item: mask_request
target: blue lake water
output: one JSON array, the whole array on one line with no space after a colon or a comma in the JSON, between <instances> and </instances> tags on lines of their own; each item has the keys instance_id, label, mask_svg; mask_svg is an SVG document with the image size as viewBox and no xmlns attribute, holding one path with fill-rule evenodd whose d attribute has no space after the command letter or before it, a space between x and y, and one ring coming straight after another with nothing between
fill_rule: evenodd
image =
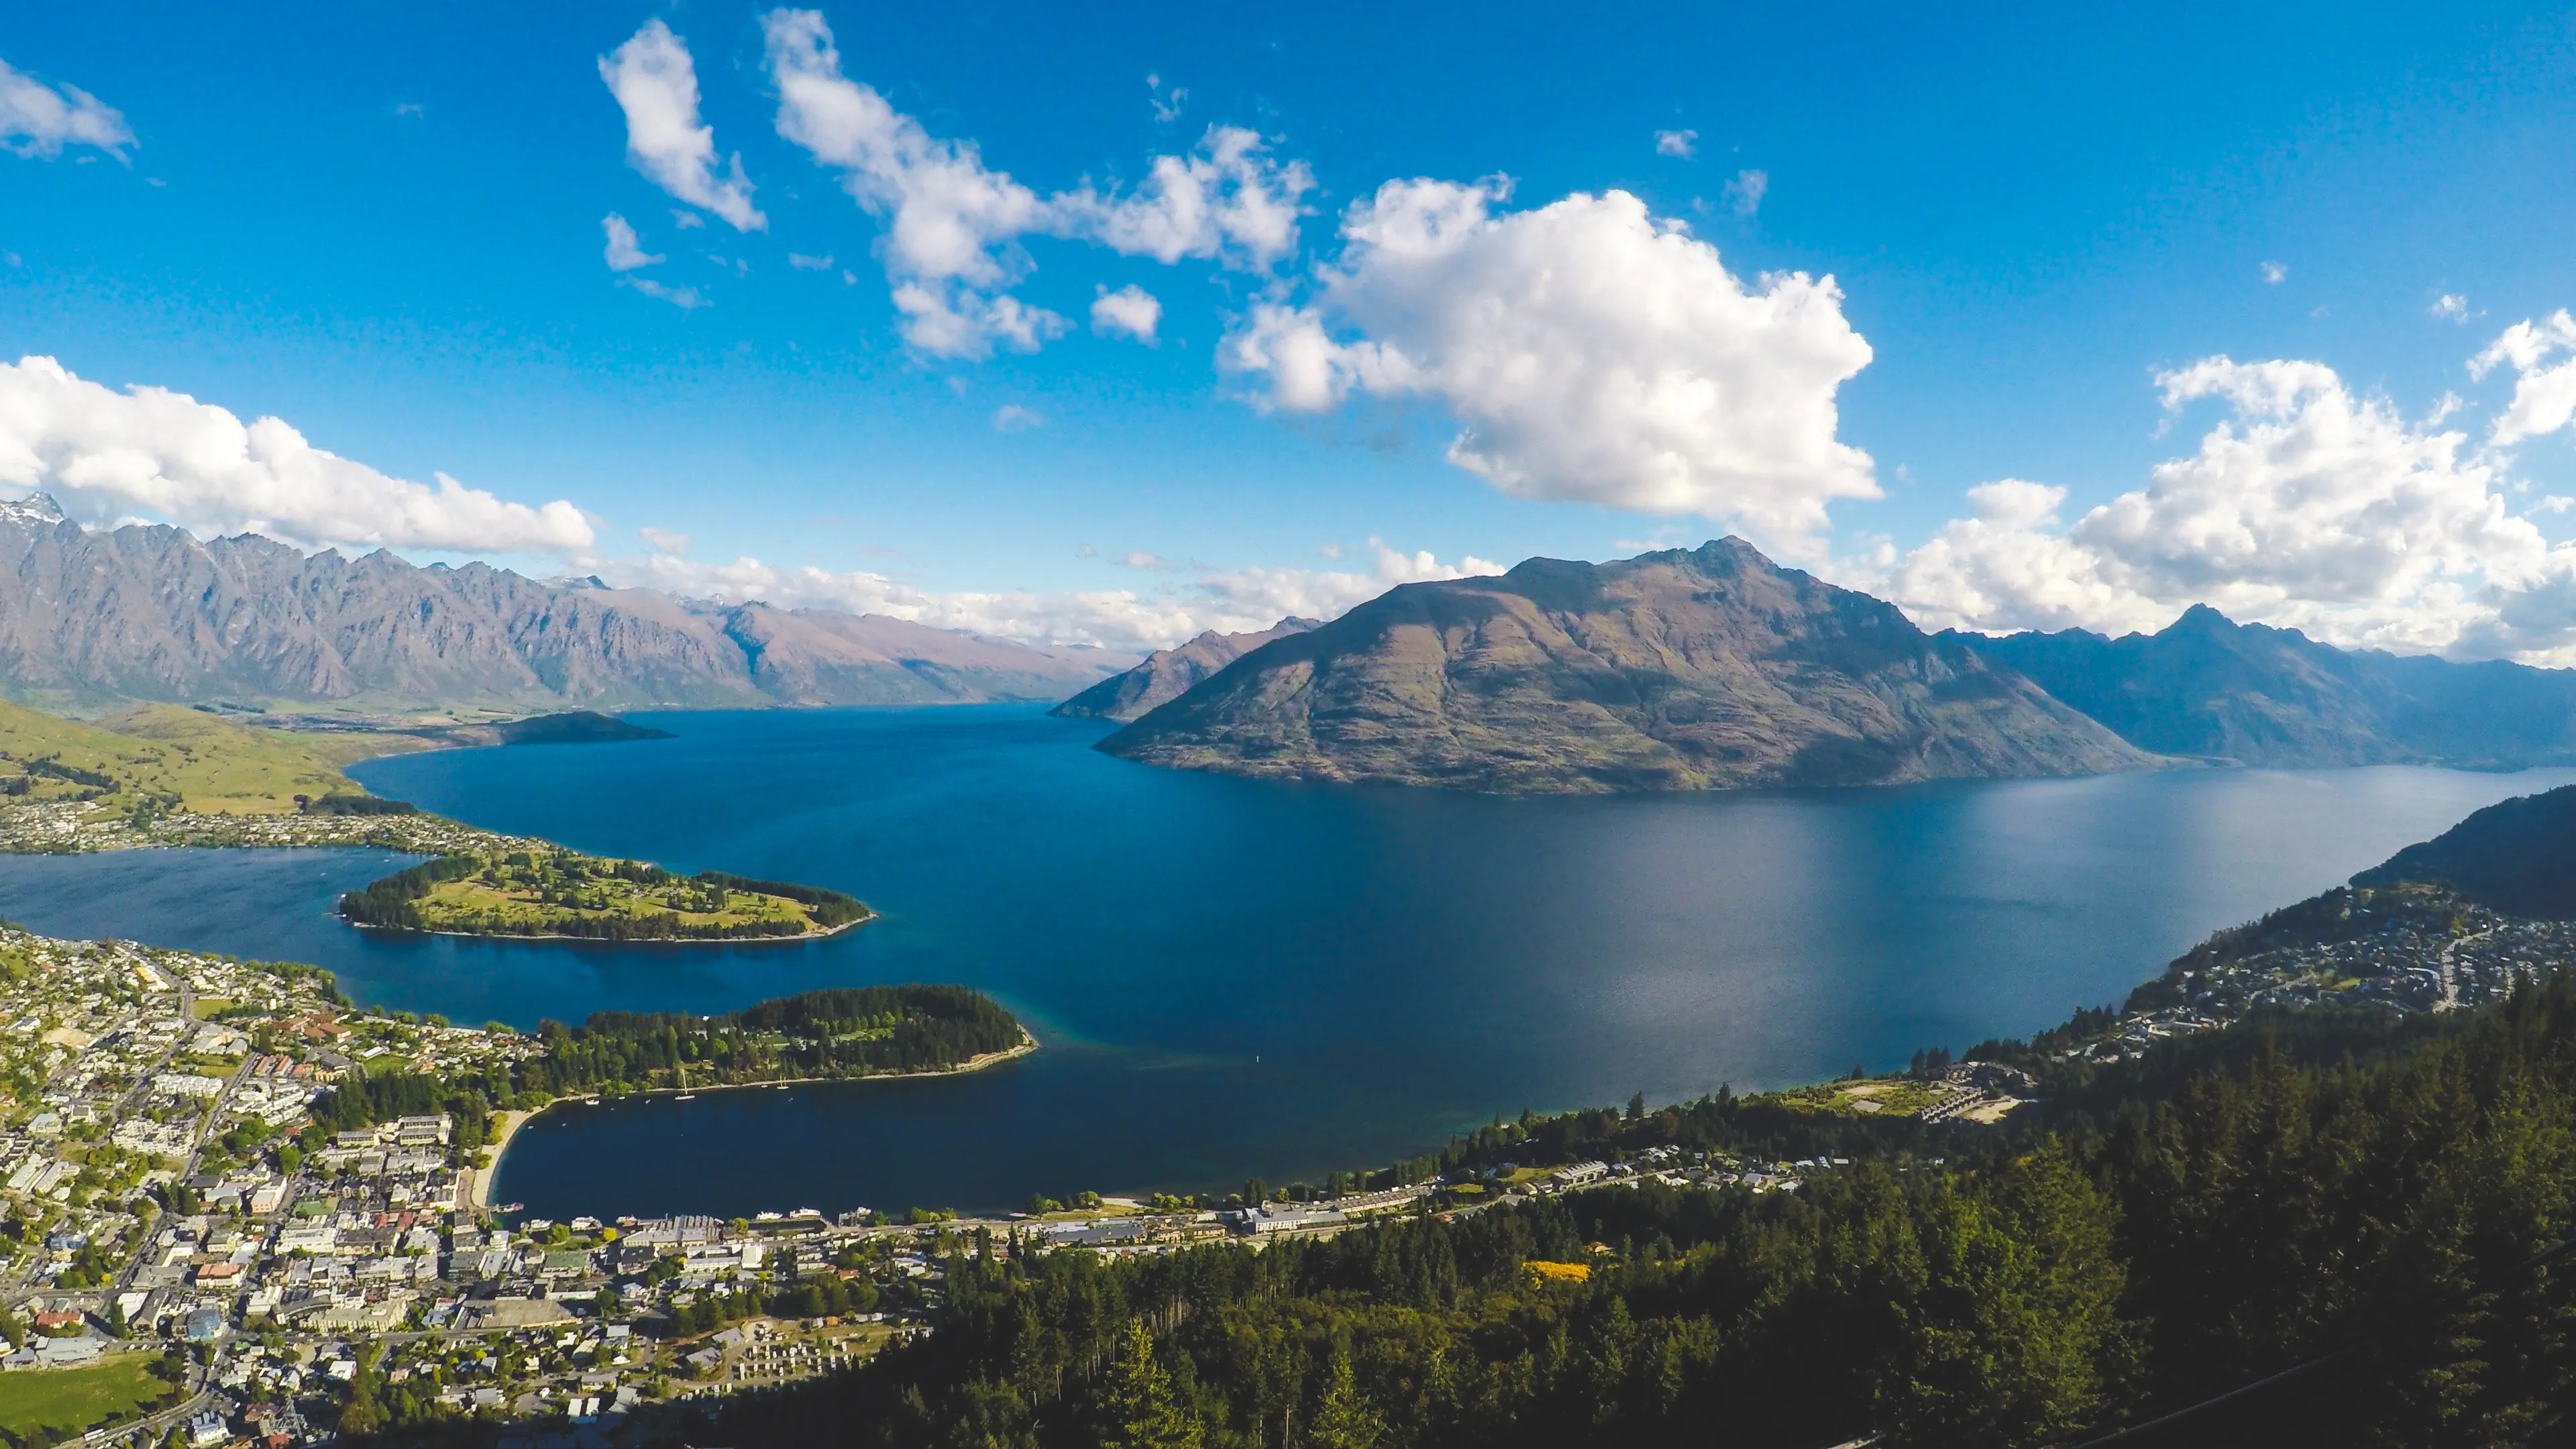
<instances>
[{"instance_id":1,"label":"blue lake water","mask_svg":"<svg viewBox=\"0 0 2576 1449\"><path fill-rule=\"evenodd\" d=\"M885 919L825 943L740 947L597 946L366 937L331 921L330 899L399 863L373 852L141 852L77 858L0 858L0 915L41 930L323 963L363 1002L522 1025L608 1008L718 1011L817 985L950 980L992 992L1033 1027L1044 1051L974 1077L734 1092L557 1110L531 1124L503 1162L498 1191L546 1214L1017 1204L1033 1191L1196 1189L1381 1164L1498 1114L1790 1083L2053 1024L2078 1005L2110 1003L2207 932L2323 889L2494 800L2569 782L2576 770L2489 775L2406 768L2318 772L2187 770L2074 780L1959 783L1877 790L1539 800L1303 786L1153 770L1089 751L1101 727L1016 708L660 714L673 740L444 752L371 761L355 771L371 788L477 824L616 855L830 885L869 899Z\"/></svg>"}]
</instances>

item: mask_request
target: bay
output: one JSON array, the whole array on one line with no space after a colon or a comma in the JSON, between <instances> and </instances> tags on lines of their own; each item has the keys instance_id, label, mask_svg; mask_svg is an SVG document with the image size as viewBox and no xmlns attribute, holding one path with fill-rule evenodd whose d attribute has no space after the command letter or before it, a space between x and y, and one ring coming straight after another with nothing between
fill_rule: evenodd
<instances>
[{"instance_id":1,"label":"bay","mask_svg":"<svg viewBox=\"0 0 2576 1449\"><path fill-rule=\"evenodd\" d=\"M400 864L380 852L198 851L0 860L0 915L40 930L319 962L367 1003L526 1026L601 1009L719 1011L817 985L954 981L989 991L1029 1022L1044 1051L971 1077L722 1092L554 1110L525 1129L502 1165L498 1192L546 1215L1014 1205L1031 1193L1224 1188L1256 1173L1275 1183L1420 1152L1496 1114L1788 1084L2056 1023L2076 1006L2112 1002L2204 934L2322 889L2491 801L2576 780L2571 770L2488 775L2400 767L2314 772L2182 770L2059 781L1958 782L1879 790L1533 800L1309 786L1152 770L1089 751L1102 728L1023 707L656 714L673 740L441 752L371 761L356 770L370 788L476 824L672 866L810 881L867 898L885 918L825 943L733 947L612 946L366 937L331 920L331 898Z\"/></svg>"}]
</instances>

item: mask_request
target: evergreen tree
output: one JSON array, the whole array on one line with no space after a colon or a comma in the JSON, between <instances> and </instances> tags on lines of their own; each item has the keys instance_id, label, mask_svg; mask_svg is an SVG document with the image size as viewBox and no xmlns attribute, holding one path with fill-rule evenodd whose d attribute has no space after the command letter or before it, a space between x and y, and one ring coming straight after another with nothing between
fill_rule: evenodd
<instances>
[{"instance_id":1,"label":"evergreen tree","mask_svg":"<svg viewBox=\"0 0 2576 1449\"><path fill-rule=\"evenodd\" d=\"M1152 1338L1141 1318L1131 1318L1120 1354L1112 1367L1104 1403L1107 1430L1101 1440L1101 1449L1201 1449L1203 1429L1197 1416L1176 1392L1170 1375L1158 1359Z\"/></svg>"},{"instance_id":2,"label":"evergreen tree","mask_svg":"<svg viewBox=\"0 0 2576 1449\"><path fill-rule=\"evenodd\" d=\"M1386 1435L1384 1423L1358 1391L1347 1345L1336 1344L1327 1375L1325 1392L1306 1439L1310 1449L1376 1449Z\"/></svg>"}]
</instances>

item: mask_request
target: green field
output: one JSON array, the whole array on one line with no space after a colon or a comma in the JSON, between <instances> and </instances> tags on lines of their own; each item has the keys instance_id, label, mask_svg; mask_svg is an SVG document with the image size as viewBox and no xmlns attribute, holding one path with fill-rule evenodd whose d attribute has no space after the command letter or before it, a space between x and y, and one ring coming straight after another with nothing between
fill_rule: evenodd
<instances>
[{"instance_id":1,"label":"green field","mask_svg":"<svg viewBox=\"0 0 2576 1449\"><path fill-rule=\"evenodd\" d=\"M392 929L506 937L558 936L602 940L726 940L790 938L831 932L871 918L866 905L841 893L788 883L759 881L710 872L684 877L643 862L613 860L543 847L523 850L451 854L342 896L339 914L352 924Z\"/></svg>"},{"instance_id":2,"label":"green field","mask_svg":"<svg viewBox=\"0 0 2576 1449\"><path fill-rule=\"evenodd\" d=\"M47 1443L75 1435L119 1413L132 1419L165 1402L174 1392L173 1386L149 1372L156 1356L138 1353L119 1356L88 1369L18 1370L0 1374L0 1430L23 1443Z\"/></svg>"},{"instance_id":3,"label":"green field","mask_svg":"<svg viewBox=\"0 0 2576 1449\"><path fill-rule=\"evenodd\" d=\"M1946 1084L1901 1077L1828 1082L1765 1095L1756 1100L1801 1112L1894 1118L1908 1117L1947 1098L1953 1090Z\"/></svg>"},{"instance_id":4,"label":"green field","mask_svg":"<svg viewBox=\"0 0 2576 1449\"><path fill-rule=\"evenodd\" d=\"M426 747L411 736L302 734L246 726L199 711L166 704L144 704L92 724L71 720L0 702L0 785L12 800L95 800L105 809L122 810L150 800L204 814L281 815L296 811L295 796L363 795L341 767L372 755Z\"/></svg>"},{"instance_id":5,"label":"green field","mask_svg":"<svg viewBox=\"0 0 2576 1449\"><path fill-rule=\"evenodd\" d=\"M509 935L578 932L570 923L635 922L666 914L686 928L724 928L769 923L795 935L817 929L806 907L781 897L727 889L676 876L640 881L619 877L610 862L564 853L518 854L486 864L479 874L438 885L417 903L426 930Z\"/></svg>"}]
</instances>

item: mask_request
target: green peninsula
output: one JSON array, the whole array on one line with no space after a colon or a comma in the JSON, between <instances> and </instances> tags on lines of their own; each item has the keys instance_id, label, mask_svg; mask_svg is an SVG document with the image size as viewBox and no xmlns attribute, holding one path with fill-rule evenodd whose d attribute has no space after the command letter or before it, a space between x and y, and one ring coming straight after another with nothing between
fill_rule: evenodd
<instances>
[{"instance_id":1,"label":"green peninsula","mask_svg":"<svg viewBox=\"0 0 2576 1449\"><path fill-rule=\"evenodd\" d=\"M1034 1049L1036 1042L1008 1010L980 992L958 985L911 984L818 990L761 1002L740 1011L712 1016L665 1013L598 1012L577 1027L540 1023L543 1055L522 1065L521 1089L555 1095L766 1084L876 1076L971 1071Z\"/></svg>"},{"instance_id":2,"label":"green peninsula","mask_svg":"<svg viewBox=\"0 0 2576 1449\"><path fill-rule=\"evenodd\" d=\"M873 918L867 905L845 894L816 887L757 880L711 871L686 877L643 862L607 859L529 842L519 848L451 853L343 895L338 914L351 925L379 929L510 938L567 938L609 941L717 941L806 938L833 934Z\"/></svg>"}]
</instances>

